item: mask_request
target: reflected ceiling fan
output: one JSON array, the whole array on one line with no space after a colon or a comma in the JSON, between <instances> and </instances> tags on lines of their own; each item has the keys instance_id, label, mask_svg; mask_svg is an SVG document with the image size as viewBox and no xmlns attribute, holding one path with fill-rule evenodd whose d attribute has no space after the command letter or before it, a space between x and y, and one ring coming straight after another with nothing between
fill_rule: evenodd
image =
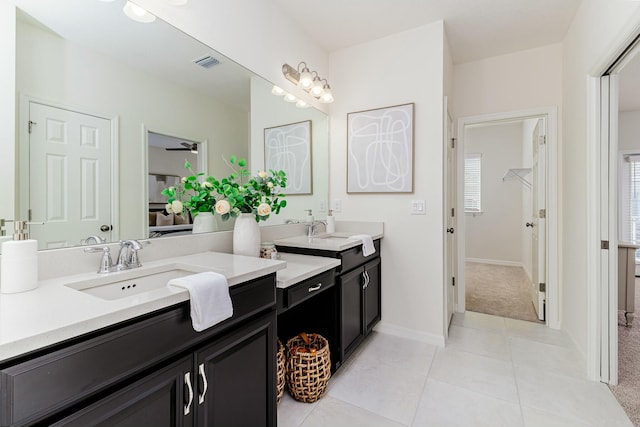
<instances>
[{"instance_id":1,"label":"reflected ceiling fan","mask_svg":"<svg viewBox=\"0 0 640 427\"><path fill-rule=\"evenodd\" d=\"M166 151L190 151L195 154L199 153L198 152L198 145L197 143L193 143L181 142L180 145L184 146L182 147L165 148Z\"/></svg>"}]
</instances>

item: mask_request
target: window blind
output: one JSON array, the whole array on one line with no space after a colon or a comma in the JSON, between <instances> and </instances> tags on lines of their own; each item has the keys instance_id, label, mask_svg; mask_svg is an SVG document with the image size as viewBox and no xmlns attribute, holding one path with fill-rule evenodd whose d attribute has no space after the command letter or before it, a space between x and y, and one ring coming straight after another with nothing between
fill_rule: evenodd
<instances>
[{"instance_id":1,"label":"window blind","mask_svg":"<svg viewBox=\"0 0 640 427\"><path fill-rule=\"evenodd\" d=\"M464 208L465 212L481 212L481 153L465 153L464 166Z\"/></svg>"},{"instance_id":2,"label":"window blind","mask_svg":"<svg viewBox=\"0 0 640 427\"><path fill-rule=\"evenodd\" d=\"M629 191L627 201L628 205L625 210L626 211L628 228L628 240L635 244L640 244L640 156L636 155L631 155L626 157L626 159L629 163L628 186ZM636 260L640 262L640 251L636 251Z\"/></svg>"}]
</instances>

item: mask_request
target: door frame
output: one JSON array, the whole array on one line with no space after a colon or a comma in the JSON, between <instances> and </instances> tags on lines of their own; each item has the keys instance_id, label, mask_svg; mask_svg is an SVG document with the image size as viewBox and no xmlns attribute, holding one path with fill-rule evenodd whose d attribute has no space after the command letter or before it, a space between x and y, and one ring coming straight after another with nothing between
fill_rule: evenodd
<instances>
[{"instance_id":1,"label":"door frame","mask_svg":"<svg viewBox=\"0 0 640 427\"><path fill-rule=\"evenodd\" d=\"M119 214L120 210L119 195L119 116L97 112L87 108L44 99L21 93L19 97L19 103L20 113L18 118L19 146L19 158L18 162L20 166L18 192L20 198L17 208L18 216L25 220L29 207L29 198L22 196L23 183L29 183L29 159L30 155L29 144L29 124L23 119L29 117L29 106L32 102L81 114L93 116L110 122L111 134L111 165L110 169L111 183L111 212L112 240L117 242L120 238L120 229Z\"/></svg>"},{"instance_id":2,"label":"door frame","mask_svg":"<svg viewBox=\"0 0 640 427\"><path fill-rule=\"evenodd\" d=\"M457 157L457 197L456 210L461 213L456 218L456 241L458 253L457 278L457 298L456 311L465 312L465 276L464 272L465 246L464 183L464 153L464 130L466 125L541 117L546 117L547 128L546 155L547 176L546 213L547 226L546 235L546 257L547 267L546 290L546 324L552 329L560 329L561 325L560 307L559 274L558 198L558 110L556 106L520 110L458 118L457 135L458 148Z\"/></svg>"},{"instance_id":3,"label":"door frame","mask_svg":"<svg viewBox=\"0 0 640 427\"><path fill-rule=\"evenodd\" d=\"M141 225L146 238L148 238L149 226L149 214L147 216L149 195L148 180L149 168L148 133L151 132L164 135L178 139L184 139L195 142L199 145L199 152L203 154L198 156L198 163L196 166L197 170L205 173L205 176L209 174L208 169L209 160L208 155L208 139L195 137L191 135L177 135L173 132L154 126L150 127L143 123L141 126L141 139L143 143L143 159L144 159L141 178L144 185L142 190L143 200L142 198L143 205L142 210L145 214L142 217Z\"/></svg>"},{"instance_id":4,"label":"door frame","mask_svg":"<svg viewBox=\"0 0 640 427\"><path fill-rule=\"evenodd\" d=\"M610 128L609 116L613 113L617 118L617 110L612 112L610 108L614 103L617 107L618 90L617 83L617 74L630 58L629 54L639 48L640 24L635 24L622 30L603 59L595 65L587 76L587 175L587 292L588 299L587 312L587 373L589 378L614 385L618 383L618 330L617 297L618 293L617 272L617 250L610 250L604 255L601 240L609 240L609 248L617 248L618 239L617 226L618 196L617 192L618 176L618 159L617 128ZM601 167L608 166L608 174L600 174ZM609 205L607 210L602 204L602 199L606 199ZM602 271L606 267L608 271Z\"/></svg>"},{"instance_id":5,"label":"door frame","mask_svg":"<svg viewBox=\"0 0 640 427\"><path fill-rule=\"evenodd\" d=\"M449 314L449 286L452 286L451 280L453 280L449 275L449 263L453 263L453 268L454 278L457 277L458 254L455 246L457 242L455 235L456 220L457 214L453 214L454 231L453 244L454 248L448 248L448 232L450 212L448 210L451 186L454 185L456 192L458 188L456 182L458 175L456 171L453 185L450 181L450 174L448 158L448 151L451 143L456 140L454 135L455 129L455 121L452 115L449 111L449 98L445 95L443 103L443 159L444 171L443 175L444 185L444 201L443 206L444 210L443 217L444 221L443 240L443 268L444 272L443 297L443 334L446 342L449 336L449 328L452 316L456 310L456 292L454 288L453 303L453 311ZM458 213L457 196L450 203ZM459 167L457 157L453 159L456 168ZM452 149L457 156L457 143ZM453 249L453 256L449 257L450 249Z\"/></svg>"}]
</instances>

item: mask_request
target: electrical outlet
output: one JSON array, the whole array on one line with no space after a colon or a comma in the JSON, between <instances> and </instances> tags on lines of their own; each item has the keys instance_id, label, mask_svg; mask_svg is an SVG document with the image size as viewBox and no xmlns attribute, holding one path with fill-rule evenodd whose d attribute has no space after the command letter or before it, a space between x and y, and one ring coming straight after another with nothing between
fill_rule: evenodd
<instances>
[{"instance_id":1,"label":"electrical outlet","mask_svg":"<svg viewBox=\"0 0 640 427\"><path fill-rule=\"evenodd\" d=\"M333 209L332 209L334 213L340 213L342 210L342 200L340 199L334 199L333 202Z\"/></svg>"},{"instance_id":2,"label":"electrical outlet","mask_svg":"<svg viewBox=\"0 0 640 427\"><path fill-rule=\"evenodd\" d=\"M424 200L411 200L410 214L415 215L425 215L426 213L426 201Z\"/></svg>"},{"instance_id":3,"label":"electrical outlet","mask_svg":"<svg viewBox=\"0 0 640 427\"><path fill-rule=\"evenodd\" d=\"M326 212L326 200L320 200L319 205L319 212L323 213Z\"/></svg>"}]
</instances>

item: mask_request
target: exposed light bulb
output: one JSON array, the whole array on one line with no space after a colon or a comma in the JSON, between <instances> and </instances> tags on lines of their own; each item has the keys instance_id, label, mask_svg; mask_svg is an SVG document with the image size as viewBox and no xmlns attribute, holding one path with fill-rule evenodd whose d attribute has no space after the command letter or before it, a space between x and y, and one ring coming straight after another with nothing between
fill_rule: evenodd
<instances>
[{"instance_id":1,"label":"exposed light bulb","mask_svg":"<svg viewBox=\"0 0 640 427\"><path fill-rule=\"evenodd\" d=\"M284 97L283 99L287 102L296 102L297 100L297 98L293 95L289 93L287 93Z\"/></svg>"},{"instance_id":2,"label":"exposed light bulb","mask_svg":"<svg viewBox=\"0 0 640 427\"><path fill-rule=\"evenodd\" d=\"M301 108L308 108L309 106L309 104L303 100L299 99L296 103L296 107Z\"/></svg>"},{"instance_id":3,"label":"exposed light bulb","mask_svg":"<svg viewBox=\"0 0 640 427\"><path fill-rule=\"evenodd\" d=\"M123 9L124 13L130 18L135 21L143 23L150 23L155 21L156 17L139 6L134 4L129 1L128 0Z\"/></svg>"},{"instance_id":4,"label":"exposed light bulb","mask_svg":"<svg viewBox=\"0 0 640 427\"><path fill-rule=\"evenodd\" d=\"M319 99L321 103L332 103L334 100L330 86L326 83L323 88L323 93L320 97L320 99Z\"/></svg>"},{"instance_id":5,"label":"exposed light bulb","mask_svg":"<svg viewBox=\"0 0 640 427\"><path fill-rule=\"evenodd\" d=\"M308 90L313 84L313 78L311 73L307 67L305 66L302 71L300 75L299 84L300 87L306 90Z\"/></svg>"},{"instance_id":6,"label":"exposed light bulb","mask_svg":"<svg viewBox=\"0 0 640 427\"><path fill-rule=\"evenodd\" d=\"M316 76L313 82L313 87L311 87L310 91L311 95L312 95L317 98L323 95L323 85L321 81L318 76Z\"/></svg>"},{"instance_id":7,"label":"exposed light bulb","mask_svg":"<svg viewBox=\"0 0 640 427\"><path fill-rule=\"evenodd\" d=\"M275 95L280 96L284 95L284 90L278 86L274 85L272 89L271 93Z\"/></svg>"}]
</instances>

